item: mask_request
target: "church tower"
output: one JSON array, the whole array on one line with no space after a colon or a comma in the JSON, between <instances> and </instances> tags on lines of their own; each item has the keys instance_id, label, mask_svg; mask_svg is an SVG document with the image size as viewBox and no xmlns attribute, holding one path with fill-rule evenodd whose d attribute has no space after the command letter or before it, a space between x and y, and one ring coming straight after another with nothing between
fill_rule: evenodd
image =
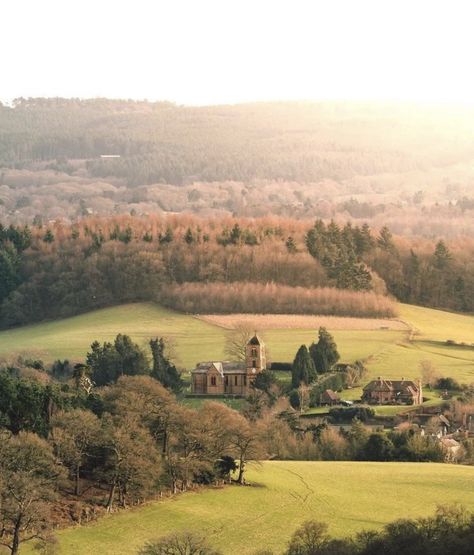
<instances>
[{"instance_id":1,"label":"church tower","mask_svg":"<svg viewBox=\"0 0 474 555\"><path fill-rule=\"evenodd\" d=\"M255 334L248 342L246 346L246 366L248 374L256 374L266 369L266 360L265 345L261 339Z\"/></svg>"}]
</instances>

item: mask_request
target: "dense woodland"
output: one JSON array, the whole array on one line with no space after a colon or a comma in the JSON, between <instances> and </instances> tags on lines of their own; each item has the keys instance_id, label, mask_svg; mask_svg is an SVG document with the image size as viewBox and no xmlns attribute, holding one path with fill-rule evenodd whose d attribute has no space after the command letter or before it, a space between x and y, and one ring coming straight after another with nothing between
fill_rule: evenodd
<instances>
[{"instance_id":1,"label":"dense woodland","mask_svg":"<svg viewBox=\"0 0 474 555\"><path fill-rule=\"evenodd\" d=\"M444 241L410 240L393 237L388 227L376 232L367 226L326 224L319 220L314 223L273 218L251 219L203 219L184 215L165 218L149 217L86 218L72 225L59 223L43 226L0 226L0 316L3 327L72 315L96 308L132 301L153 300L190 312L288 312L291 306L299 313L326 313L363 316L391 316L396 312L395 306L386 295L411 303L468 312L474 310L474 243L470 240Z\"/></svg>"},{"instance_id":2,"label":"dense woodland","mask_svg":"<svg viewBox=\"0 0 474 555\"><path fill-rule=\"evenodd\" d=\"M474 114L456 109L438 112L435 107L422 107L414 105L374 105L334 103L263 103L232 106L198 107L184 107L162 102L158 103L107 100L39 99L17 99L12 106L2 106L0 112L1 145L0 161L4 166L25 167L32 162L59 159L58 166L67 166L69 160L88 159L89 174L99 177L112 176L125 178L130 185L151 184L159 181L178 185L193 176L202 181L245 180L256 178L292 180L305 182L397 171L408 171L431 165L441 166L472 159L470 144L474 135L469 124ZM101 160L100 155L119 154L120 160ZM363 124L364 134L359 133Z\"/></svg>"},{"instance_id":3,"label":"dense woodland","mask_svg":"<svg viewBox=\"0 0 474 555\"><path fill-rule=\"evenodd\" d=\"M365 222L379 228L386 224L397 234L447 238L472 234L474 215L472 147L474 113L470 109L402 104L310 103L261 103L236 106L186 107L173 104L108 100L18 99L10 106L0 106L0 220L10 223L47 221L63 217L72 220L85 215L140 214L190 211L205 216L213 215L258 216L273 214L289 217ZM111 153L121 158L100 158Z\"/></svg>"}]
</instances>

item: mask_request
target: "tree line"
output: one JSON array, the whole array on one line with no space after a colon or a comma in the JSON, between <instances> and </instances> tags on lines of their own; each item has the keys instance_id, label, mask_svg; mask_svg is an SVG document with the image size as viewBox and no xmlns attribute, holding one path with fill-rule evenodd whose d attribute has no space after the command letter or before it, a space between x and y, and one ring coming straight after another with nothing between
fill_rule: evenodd
<instances>
[{"instance_id":1,"label":"tree line","mask_svg":"<svg viewBox=\"0 0 474 555\"><path fill-rule=\"evenodd\" d=\"M292 535L282 555L378 555L383 552L389 555L444 555L449 552L458 555L470 555L474 538L474 515L461 506L452 505L450 506L438 506L433 516L416 518L401 518L387 524L380 530L364 530L348 538L334 538L328 532L328 524L317 520L307 520L298 527ZM198 534L186 532L173 534L156 541L149 542L139 551L139 555L180 555L184 553L198 555L222 555ZM267 549L260 549L252 555L273 555L274 551Z\"/></svg>"},{"instance_id":2,"label":"tree line","mask_svg":"<svg viewBox=\"0 0 474 555\"><path fill-rule=\"evenodd\" d=\"M367 226L339 225L334 222L325 223L319 220L311 227L305 222L274 218L209 220L182 215L168 218L153 216L146 218L131 217L89 218L70 225L58 222L48 226L12 226L0 229L0 323L5 327L76 314L86 310L132 301L155 300L183 310L205 312L292 311L291 307L303 313L333 313L358 316L393 316L394 306L386 296L387 292L402 301L451 310L470 311L474 309L473 241L448 244L444 241L416 243L394 237L386 226L377 233Z\"/></svg>"}]
</instances>

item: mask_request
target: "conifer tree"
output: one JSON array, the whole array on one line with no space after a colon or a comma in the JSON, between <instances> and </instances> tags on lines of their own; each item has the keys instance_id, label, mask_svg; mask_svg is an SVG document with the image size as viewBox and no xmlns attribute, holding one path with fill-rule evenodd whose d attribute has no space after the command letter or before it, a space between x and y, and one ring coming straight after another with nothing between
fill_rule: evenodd
<instances>
[{"instance_id":1,"label":"conifer tree","mask_svg":"<svg viewBox=\"0 0 474 555\"><path fill-rule=\"evenodd\" d=\"M314 364L306 346L302 344L297 353L292 366L292 384L293 388L298 388L301 383L308 384L312 382L317 376Z\"/></svg>"},{"instance_id":2,"label":"conifer tree","mask_svg":"<svg viewBox=\"0 0 474 555\"><path fill-rule=\"evenodd\" d=\"M153 366L151 372L151 376L160 382L165 387L172 390L177 393L181 390L183 385L182 380L176 368L165 355L165 349L166 347L163 338L150 339L150 345L153 361Z\"/></svg>"},{"instance_id":3,"label":"conifer tree","mask_svg":"<svg viewBox=\"0 0 474 555\"><path fill-rule=\"evenodd\" d=\"M310 347L309 352L315 368L318 373L325 373L329 371L340 358L334 338L327 330L325 327L320 327L319 332L319 338L318 343L313 343Z\"/></svg>"}]
</instances>

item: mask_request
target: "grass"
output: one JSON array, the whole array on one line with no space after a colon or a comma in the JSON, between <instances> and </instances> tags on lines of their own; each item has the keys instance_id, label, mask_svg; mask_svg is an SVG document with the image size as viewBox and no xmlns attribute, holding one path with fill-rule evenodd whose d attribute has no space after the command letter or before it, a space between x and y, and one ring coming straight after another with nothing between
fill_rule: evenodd
<instances>
[{"instance_id":1,"label":"grass","mask_svg":"<svg viewBox=\"0 0 474 555\"><path fill-rule=\"evenodd\" d=\"M272 461L249 469L248 479L255 487L229 486L223 489L213 489L198 493L189 493L103 518L91 525L63 530L57 533L61 550L64 555L89 555L96 552L105 555L133 555L147 541L175 531L195 531L207 538L208 542L226 554L240 553L244 555L265 548L281 553L294 530L306 519L315 519L328 522L331 535L343 537L364 529L376 529L393 520L403 517L414 517L431 514L439 504L460 503L474 511L474 499L471 493L474 476L474 467L455 465L411 463L329 462L292 462ZM32 553L30 545L23 552Z\"/></svg>"},{"instance_id":2,"label":"grass","mask_svg":"<svg viewBox=\"0 0 474 555\"><path fill-rule=\"evenodd\" d=\"M190 316L173 311L151 303L134 303L93 311L82 315L60 320L38 324L6 331L0 333L0 355L6 356L13 352L37 354L47 362L57 358L84 359L92 341L111 341L119 333L129 334L135 341L144 346L151 337L164 336L170 339L180 365L190 368L199 360L219 359L223 358L223 349L225 338L225 331L218 327L208 324Z\"/></svg>"},{"instance_id":3,"label":"grass","mask_svg":"<svg viewBox=\"0 0 474 555\"><path fill-rule=\"evenodd\" d=\"M151 337L164 336L171 341L175 360L179 366L190 369L199 361L224 359L224 345L227 331L221 327L191 316L166 309L152 303L135 303L95 311L75 317L0 332L0 357L10 358L19 354L38 357L49 363L56 358L78 360L83 360L93 340L110 341L119 333L130 334L135 341L144 346ZM408 340L408 333L402 330L378 329L339 329L331 330L338 345L342 361L350 362L359 359L366 359L369 370L368 380L380 376L390 379L417 379L420 374L419 364L423 360L430 360L440 375L453 377L462 383L474 383L474 349L457 345L446 345L446 340L470 343L474 342L474 317L407 305L400 305L400 318L417 331L412 342ZM302 328L281 329L272 327L261 332L273 361L292 361L297 350L302 343L309 344L316 339L316 329ZM358 320L354 319L356 328Z\"/></svg>"},{"instance_id":4,"label":"grass","mask_svg":"<svg viewBox=\"0 0 474 555\"><path fill-rule=\"evenodd\" d=\"M177 364L191 370L198 361L223 360L225 338L228 331L191 316L163 308L152 303L134 303L95 311L71 318L38 324L0 332L0 356L8 357L17 354L39 357L48 362L58 358L64 359L83 360L93 340L110 341L119 333L129 334L135 341L144 346L151 337L164 336L170 340ZM367 357L384 349L404 336L403 331L381 330L336 330L334 334L344 360L353 360ZM273 361L292 361L300 345L304 343L308 344L316 339L316 329L270 329L262 332Z\"/></svg>"}]
</instances>

